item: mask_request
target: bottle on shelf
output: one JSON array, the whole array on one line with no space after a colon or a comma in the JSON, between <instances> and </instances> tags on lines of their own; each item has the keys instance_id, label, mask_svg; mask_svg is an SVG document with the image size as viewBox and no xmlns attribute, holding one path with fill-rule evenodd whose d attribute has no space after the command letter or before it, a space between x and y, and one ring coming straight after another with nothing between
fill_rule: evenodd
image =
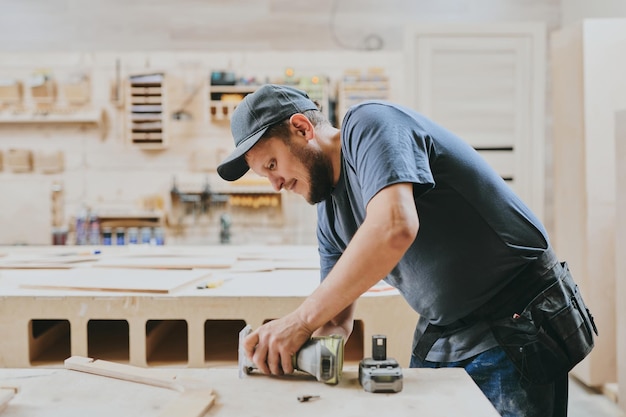
<instances>
[{"instance_id":1,"label":"bottle on shelf","mask_svg":"<svg viewBox=\"0 0 626 417\"><path fill-rule=\"evenodd\" d=\"M116 241L116 245L121 246L125 245L125 229L122 227L117 227L115 230Z\"/></svg>"},{"instance_id":2,"label":"bottle on shelf","mask_svg":"<svg viewBox=\"0 0 626 417\"><path fill-rule=\"evenodd\" d=\"M89 217L89 245L100 245L100 224L98 216L94 213L91 213Z\"/></svg>"},{"instance_id":3,"label":"bottle on shelf","mask_svg":"<svg viewBox=\"0 0 626 417\"><path fill-rule=\"evenodd\" d=\"M76 218L75 233L75 245L86 245L88 242L88 226L89 228L88 219L88 209L84 206L80 208Z\"/></svg>"},{"instance_id":4,"label":"bottle on shelf","mask_svg":"<svg viewBox=\"0 0 626 417\"><path fill-rule=\"evenodd\" d=\"M111 227L103 227L102 230L102 244L105 245L112 245L113 240L112 231Z\"/></svg>"},{"instance_id":5,"label":"bottle on shelf","mask_svg":"<svg viewBox=\"0 0 626 417\"><path fill-rule=\"evenodd\" d=\"M157 246L164 245L165 235L164 229L161 227L155 227L154 230L154 241Z\"/></svg>"},{"instance_id":6,"label":"bottle on shelf","mask_svg":"<svg viewBox=\"0 0 626 417\"><path fill-rule=\"evenodd\" d=\"M139 231L137 227L129 227L127 230L127 236L128 242L126 242L130 245L138 244L139 243L138 238L139 240Z\"/></svg>"},{"instance_id":7,"label":"bottle on shelf","mask_svg":"<svg viewBox=\"0 0 626 417\"><path fill-rule=\"evenodd\" d=\"M151 243L152 235L152 229L149 227L142 227L141 230L141 243L144 244L149 244Z\"/></svg>"}]
</instances>

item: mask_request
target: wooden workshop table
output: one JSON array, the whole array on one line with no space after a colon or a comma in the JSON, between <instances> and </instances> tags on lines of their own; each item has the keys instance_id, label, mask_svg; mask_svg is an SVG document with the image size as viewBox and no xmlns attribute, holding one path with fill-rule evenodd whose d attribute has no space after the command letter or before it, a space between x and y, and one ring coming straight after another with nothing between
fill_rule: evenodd
<instances>
[{"instance_id":1,"label":"wooden workshop table","mask_svg":"<svg viewBox=\"0 0 626 417\"><path fill-rule=\"evenodd\" d=\"M356 368L345 369L342 381L336 386L325 385L304 374L281 377L272 377L260 374L252 374L239 380L236 368L185 369L177 370L177 377L201 380L214 390L216 400L205 416L252 417L257 416L342 417L391 416L449 417L454 416L477 417L498 417L498 413L463 369L403 369L404 380L402 392L393 394L367 393L359 386ZM64 369L0 369L0 386L18 385L21 389L10 402L1 417L112 417L145 417L158 416L163 409L181 394L172 390ZM301 403L296 398L302 395L320 395L319 399ZM155 373L167 371L163 369L150 369Z\"/></svg>"},{"instance_id":2,"label":"wooden workshop table","mask_svg":"<svg viewBox=\"0 0 626 417\"><path fill-rule=\"evenodd\" d=\"M236 364L238 333L247 323L257 329L264 321L281 317L294 310L319 284L317 252L315 247L217 247L104 247L98 256L84 258L90 261L71 263L70 269L14 268L15 262L51 263L73 258L58 255L91 249L82 247L6 248L8 254L0 259L0 333L4 336L0 348L0 368L21 368L59 365L69 356L76 355L127 363L138 366L168 366L198 368ZM346 345L346 360L353 363L370 354L372 334L386 334L388 341L388 356L397 359L402 366L408 366L413 332L418 316L394 288L366 292L357 302L355 317L359 325ZM215 288L198 289L196 279L165 293L153 292L166 275L177 279L186 274L194 277L205 269L210 275L199 282L224 281ZM119 285L117 291L72 289L70 283L80 286L95 279L105 287ZM215 261L233 262L231 267L211 269L210 264ZM184 261L195 267L190 270L167 270L167 266L178 269ZM124 291L133 286L139 286L146 291ZM137 263L142 268L131 268L129 262ZM58 288L47 287L61 284Z\"/></svg>"}]
</instances>

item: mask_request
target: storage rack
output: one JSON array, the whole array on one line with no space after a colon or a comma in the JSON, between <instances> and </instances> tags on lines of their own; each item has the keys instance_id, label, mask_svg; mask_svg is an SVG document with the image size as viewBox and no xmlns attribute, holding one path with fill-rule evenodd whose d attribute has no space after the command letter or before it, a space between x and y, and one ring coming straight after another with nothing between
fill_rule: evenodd
<instances>
[{"instance_id":1,"label":"storage rack","mask_svg":"<svg viewBox=\"0 0 626 417\"><path fill-rule=\"evenodd\" d=\"M133 75L129 77L129 82L127 106L128 122L128 131L130 143L145 149L165 149L168 144L167 119L166 80L164 73Z\"/></svg>"},{"instance_id":2,"label":"storage rack","mask_svg":"<svg viewBox=\"0 0 626 417\"><path fill-rule=\"evenodd\" d=\"M245 84L219 85L209 84L209 114L210 120L214 122L225 121L229 121L232 113L241 100L248 94L252 93L258 89L261 85L257 84ZM322 111L328 116L330 104L328 82L324 77L302 78L298 82L284 83L306 91L310 98L315 101L320 105Z\"/></svg>"},{"instance_id":3,"label":"storage rack","mask_svg":"<svg viewBox=\"0 0 626 417\"><path fill-rule=\"evenodd\" d=\"M346 71L343 78L338 84L338 100L337 119L339 126L348 109L352 106L367 100L388 100L390 96L389 89L389 79L379 69L371 69L364 73L357 71Z\"/></svg>"}]
</instances>

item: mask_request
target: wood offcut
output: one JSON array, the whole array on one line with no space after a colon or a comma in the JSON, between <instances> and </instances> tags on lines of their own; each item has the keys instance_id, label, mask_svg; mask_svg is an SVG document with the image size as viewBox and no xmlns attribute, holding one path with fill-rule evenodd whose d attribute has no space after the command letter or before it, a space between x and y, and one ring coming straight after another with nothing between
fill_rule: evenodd
<instances>
[{"instance_id":1,"label":"wood offcut","mask_svg":"<svg viewBox=\"0 0 626 417\"><path fill-rule=\"evenodd\" d=\"M203 417L215 401L215 396L212 389L203 387L204 383L198 380L179 378L175 375L158 375L152 370L129 365L77 356L72 356L64 361L66 369L133 382L165 388L180 392L182 394L164 408L158 417Z\"/></svg>"}]
</instances>

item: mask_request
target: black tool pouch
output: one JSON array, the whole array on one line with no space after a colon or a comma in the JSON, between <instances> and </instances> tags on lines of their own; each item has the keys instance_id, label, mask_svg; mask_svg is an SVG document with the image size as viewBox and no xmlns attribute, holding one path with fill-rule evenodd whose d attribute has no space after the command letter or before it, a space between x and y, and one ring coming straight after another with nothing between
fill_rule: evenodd
<instances>
[{"instance_id":1,"label":"black tool pouch","mask_svg":"<svg viewBox=\"0 0 626 417\"><path fill-rule=\"evenodd\" d=\"M555 279L520 312L506 317L490 320L490 326L497 340L525 379L534 384L546 384L552 382L554 378L567 372L588 355L594 346L594 336L597 332L593 317L587 308L565 262L556 265L552 271Z\"/></svg>"}]
</instances>

